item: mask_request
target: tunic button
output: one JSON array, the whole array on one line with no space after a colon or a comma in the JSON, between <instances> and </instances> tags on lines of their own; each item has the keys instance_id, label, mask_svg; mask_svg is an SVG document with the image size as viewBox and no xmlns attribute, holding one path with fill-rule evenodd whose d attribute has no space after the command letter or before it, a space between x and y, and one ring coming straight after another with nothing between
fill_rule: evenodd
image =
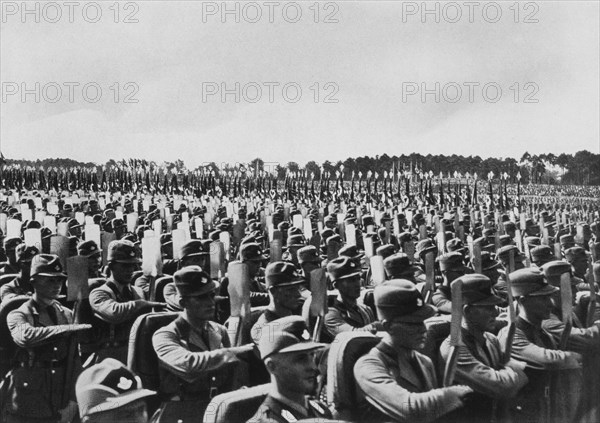
<instances>
[{"instance_id":1,"label":"tunic button","mask_svg":"<svg viewBox=\"0 0 600 423\"><path fill-rule=\"evenodd\" d=\"M216 379L217 378L213 376L212 379L212 381L215 381Z\"/></svg>"},{"instance_id":2,"label":"tunic button","mask_svg":"<svg viewBox=\"0 0 600 423\"><path fill-rule=\"evenodd\" d=\"M28 383L26 382L24 383L23 384L24 387L28 387Z\"/></svg>"},{"instance_id":3,"label":"tunic button","mask_svg":"<svg viewBox=\"0 0 600 423\"><path fill-rule=\"evenodd\" d=\"M51 373L54 374L57 372L55 370L51 370Z\"/></svg>"},{"instance_id":4,"label":"tunic button","mask_svg":"<svg viewBox=\"0 0 600 423\"><path fill-rule=\"evenodd\" d=\"M56 347L53 348L54 351L58 351L58 348Z\"/></svg>"}]
</instances>

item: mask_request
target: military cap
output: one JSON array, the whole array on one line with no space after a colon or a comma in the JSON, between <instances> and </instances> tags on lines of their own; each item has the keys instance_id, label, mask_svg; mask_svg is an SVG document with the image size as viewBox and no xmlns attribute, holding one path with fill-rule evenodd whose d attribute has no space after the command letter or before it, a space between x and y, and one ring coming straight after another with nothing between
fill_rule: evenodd
<instances>
[{"instance_id":1,"label":"military cap","mask_svg":"<svg viewBox=\"0 0 600 423\"><path fill-rule=\"evenodd\" d=\"M208 255L209 251L204 250L204 246L201 240L194 239L187 242L181 247L180 254L180 258L182 259L190 257L204 255Z\"/></svg>"},{"instance_id":2,"label":"military cap","mask_svg":"<svg viewBox=\"0 0 600 423\"><path fill-rule=\"evenodd\" d=\"M540 238L536 236L527 236L529 237L525 237L524 240L527 244L529 246L537 246L541 245L541 238Z\"/></svg>"},{"instance_id":3,"label":"military cap","mask_svg":"<svg viewBox=\"0 0 600 423\"><path fill-rule=\"evenodd\" d=\"M504 301L493 293L491 280L485 275L473 273L465 275L452 282L453 284L462 281L462 293L463 303L465 304L477 306L484 306L499 305Z\"/></svg>"},{"instance_id":4,"label":"military cap","mask_svg":"<svg viewBox=\"0 0 600 423\"><path fill-rule=\"evenodd\" d=\"M337 223L337 218L333 215L329 214L331 215L327 215L324 219L324 222L325 224L330 223Z\"/></svg>"},{"instance_id":5,"label":"military cap","mask_svg":"<svg viewBox=\"0 0 600 423\"><path fill-rule=\"evenodd\" d=\"M366 214L362 216L362 223L363 227L366 227L375 224L373 216L369 214Z\"/></svg>"},{"instance_id":6,"label":"military cap","mask_svg":"<svg viewBox=\"0 0 600 423\"><path fill-rule=\"evenodd\" d=\"M453 238L446 242L446 247L449 252L454 252L465 253L467 252L468 248L464 246L463 242L459 239L457 238Z\"/></svg>"},{"instance_id":7,"label":"military cap","mask_svg":"<svg viewBox=\"0 0 600 423\"><path fill-rule=\"evenodd\" d=\"M293 353L311 351L323 348L326 344L312 342L304 319L300 316L287 316L268 323L262 327L258 344L258 348L262 359L264 360L274 354Z\"/></svg>"},{"instance_id":8,"label":"military cap","mask_svg":"<svg viewBox=\"0 0 600 423\"><path fill-rule=\"evenodd\" d=\"M437 252L437 247L433 242L431 239L423 239L418 242L415 249L416 251L417 256L421 257L422 258L426 253L433 252Z\"/></svg>"},{"instance_id":9,"label":"military cap","mask_svg":"<svg viewBox=\"0 0 600 423\"><path fill-rule=\"evenodd\" d=\"M123 240L116 240L109 243L107 254L107 262L110 263L112 262L138 264L142 262L137 256L137 251L135 245L131 241Z\"/></svg>"},{"instance_id":10,"label":"military cap","mask_svg":"<svg viewBox=\"0 0 600 423\"><path fill-rule=\"evenodd\" d=\"M516 229L516 225L514 222L510 221L505 221L507 222L503 222L503 224L505 231L515 231Z\"/></svg>"},{"instance_id":11,"label":"military cap","mask_svg":"<svg viewBox=\"0 0 600 423\"><path fill-rule=\"evenodd\" d=\"M374 288L374 300L378 316L380 319L389 321L394 320L409 323L421 322L435 315L437 309L429 304L425 304L421 295L414 283L401 279L395 279L384 282Z\"/></svg>"},{"instance_id":12,"label":"military cap","mask_svg":"<svg viewBox=\"0 0 600 423\"><path fill-rule=\"evenodd\" d=\"M269 264L265 270L265 276L266 284L268 289L279 287L299 284L304 283L304 279L298 274L295 267L292 263L281 261L277 261Z\"/></svg>"},{"instance_id":13,"label":"military cap","mask_svg":"<svg viewBox=\"0 0 600 423\"><path fill-rule=\"evenodd\" d=\"M496 232L495 229L491 228L487 228L483 230L483 236L487 237L495 235Z\"/></svg>"},{"instance_id":14,"label":"military cap","mask_svg":"<svg viewBox=\"0 0 600 423\"><path fill-rule=\"evenodd\" d=\"M545 276L550 283L555 280L555 277L563 274L564 273L571 273L571 268L570 264L564 261L560 260L555 260L546 263L540 267L543 272Z\"/></svg>"},{"instance_id":15,"label":"military cap","mask_svg":"<svg viewBox=\"0 0 600 423\"><path fill-rule=\"evenodd\" d=\"M126 226L126 225L123 219L119 218L113 218L110 223L110 227L114 230L117 228L123 227Z\"/></svg>"},{"instance_id":16,"label":"military cap","mask_svg":"<svg viewBox=\"0 0 600 423\"><path fill-rule=\"evenodd\" d=\"M123 240L129 241L135 244L135 243L139 243L138 242L136 235L134 233L128 232L120 239Z\"/></svg>"},{"instance_id":17,"label":"military cap","mask_svg":"<svg viewBox=\"0 0 600 423\"><path fill-rule=\"evenodd\" d=\"M34 246L28 246L23 243L17 246L15 250L15 256L17 262L31 262L34 256L40 253L39 249Z\"/></svg>"},{"instance_id":18,"label":"military cap","mask_svg":"<svg viewBox=\"0 0 600 423\"><path fill-rule=\"evenodd\" d=\"M78 255L82 256L89 257L100 254L102 251L98 246L95 241L91 240L81 242L77 247L78 253Z\"/></svg>"},{"instance_id":19,"label":"military cap","mask_svg":"<svg viewBox=\"0 0 600 423\"><path fill-rule=\"evenodd\" d=\"M339 234L335 234L327 238L326 243L329 244L333 242L339 243L343 243L341 236Z\"/></svg>"},{"instance_id":20,"label":"military cap","mask_svg":"<svg viewBox=\"0 0 600 423\"><path fill-rule=\"evenodd\" d=\"M418 269L411 264L408 255L401 253L396 253L384 259L383 263L386 274L390 277L397 277L408 274L412 274Z\"/></svg>"},{"instance_id":21,"label":"military cap","mask_svg":"<svg viewBox=\"0 0 600 423\"><path fill-rule=\"evenodd\" d=\"M500 248L497 252L497 256L500 260L505 261L509 259L509 255L511 251L515 254L514 255L515 259L521 253L515 245L508 245Z\"/></svg>"},{"instance_id":22,"label":"military cap","mask_svg":"<svg viewBox=\"0 0 600 423\"><path fill-rule=\"evenodd\" d=\"M7 250L16 249L16 248L19 244L23 243L23 239L16 237L11 237L13 238L9 238L4 241L4 246L5 250Z\"/></svg>"},{"instance_id":23,"label":"military cap","mask_svg":"<svg viewBox=\"0 0 600 423\"><path fill-rule=\"evenodd\" d=\"M200 296L208 294L212 292L217 288L217 284L213 281L207 273L203 271L201 267L196 265L184 267L176 272L173 276L176 288L180 296L184 297L189 296Z\"/></svg>"},{"instance_id":24,"label":"military cap","mask_svg":"<svg viewBox=\"0 0 600 423\"><path fill-rule=\"evenodd\" d=\"M403 243L407 242L412 241L412 234L409 232L405 232L407 231L400 233L397 237L399 243Z\"/></svg>"},{"instance_id":25,"label":"military cap","mask_svg":"<svg viewBox=\"0 0 600 423\"><path fill-rule=\"evenodd\" d=\"M79 413L82 418L98 413L119 408L138 400L155 395L155 391L143 389L141 379L132 372L120 361L110 358L106 358L101 362L86 369L78 377L75 388Z\"/></svg>"},{"instance_id":26,"label":"military cap","mask_svg":"<svg viewBox=\"0 0 600 423\"><path fill-rule=\"evenodd\" d=\"M476 238L473 242L473 245L477 245L480 247L481 251L487 251L492 252L495 248L494 244L490 243L486 237L478 237L480 238Z\"/></svg>"},{"instance_id":27,"label":"military cap","mask_svg":"<svg viewBox=\"0 0 600 423\"><path fill-rule=\"evenodd\" d=\"M545 279L544 274L541 270L533 268L523 268L510 273L511 285L511 289L514 297L535 296L541 296L550 295L558 291L556 287L549 285Z\"/></svg>"},{"instance_id":28,"label":"military cap","mask_svg":"<svg viewBox=\"0 0 600 423\"><path fill-rule=\"evenodd\" d=\"M64 272L58 256L53 254L38 254L33 257L30 272L30 276L34 281L36 276L42 276L57 277L66 278L67 276Z\"/></svg>"},{"instance_id":29,"label":"military cap","mask_svg":"<svg viewBox=\"0 0 600 423\"><path fill-rule=\"evenodd\" d=\"M31 229L41 229L42 226L41 223L35 220L27 220L29 221L25 221L22 225L22 229L24 230Z\"/></svg>"},{"instance_id":30,"label":"military cap","mask_svg":"<svg viewBox=\"0 0 600 423\"><path fill-rule=\"evenodd\" d=\"M537 246L530 251L531 257L532 262L538 264L536 263L542 262L546 263L547 262L556 259L551 248L545 244L541 246Z\"/></svg>"},{"instance_id":31,"label":"military cap","mask_svg":"<svg viewBox=\"0 0 600 423\"><path fill-rule=\"evenodd\" d=\"M303 235L304 234L302 229L294 226L291 226L287 231L288 238L294 236L301 236L304 240Z\"/></svg>"},{"instance_id":32,"label":"military cap","mask_svg":"<svg viewBox=\"0 0 600 423\"><path fill-rule=\"evenodd\" d=\"M218 229L209 233L209 239L211 239L213 241L218 241L220 238L220 233L224 231L222 231Z\"/></svg>"},{"instance_id":33,"label":"military cap","mask_svg":"<svg viewBox=\"0 0 600 423\"><path fill-rule=\"evenodd\" d=\"M326 241L330 236L334 235L334 234L333 230L329 228L326 228L322 230L321 235L322 240Z\"/></svg>"},{"instance_id":34,"label":"military cap","mask_svg":"<svg viewBox=\"0 0 600 423\"><path fill-rule=\"evenodd\" d=\"M243 262L250 261L262 261L268 258L263 255L261 247L258 243L247 243L242 246L240 250L240 257Z\"/></svg>"},{"instance_id":35,"label":"military cap","mask_svg":"<svg viewBox=\"0 0 600 423\"><path fill-rule=\"evenodd\" d=\"M312 245L308 245L299 249L297 253L298 260L300 264L305 263L320 263L322 259L321 258L316 247Z\"/></svg>"},{"instance_id":36,"label":"military cap","mask_svg":"<svg viewBox=\"0 0 600 423\"><path fill-rule=\"evenodd\" d=\"M506 235L501 235L499 238L499 242L500 246L506 246L513 245L513 243L512 239L509 235L505 234Z\"/></svg>"},{"instance_id":37,"label":"military cap","mask_svg":"<svg viewBox=\"0 0 600 423\"><path fill-rule=\"evenodd\" d=\"M418 226L425 224L425 220L423 214L421 213L417 213L413 215L413 222Z\"/></svg>"},{"instance_id":38,"label":"military cap","mask_svg":"<svg viewBox=\"0 0 600 423\"><path fill-rule=\"evenodd\" d=\"M172 234L168 233L162 233L160 237L160 244L162 245L166 245L170 243L172 243Z\"/></svg>"},{"instance_id":39,"label":"military cap","mask_svg":"<svg viewBox=\"0 0 600 423\"><path fill-rule=\"evenodd\" d=\"M287 247L302 247L306 245L305 240L303 235L291 235L293 236L288 236L287 241Z\"/></svg>"},{"instance_id":40,"label":"military cap","mask_svg":"<svg viewBox=\"0 0 600 423\"><path fill-rule=\"evenodd\" d=\"M396 253L396 249L394 245L392 244L384 244L386 245L379 246L376 251L376 254L383 257L384 259ZM341 251L340 249L340 253L341 255Z\"/></svg>"},{"instance_id":41,"label":"military cap","mask_svg":"<svg viewBox=\"0 0 600 423\"><path fill-rule=\"evenodd\" d=\"M442 271L454 270L455 271L466 271L468 270L464 263L464 258L462 254L458 252L449 252L451 253L446 253L440 256L436 259L439 263L440 269Z\"/></svg>"},{"instance_id":42,"label":"military cap","mask_svg":"<svg viewBox=\"0 0 600 423\"><path fill-rule=\"evenodd\" d=\"M356 223L356 217L352 216L347 216L344 220L344 224L347 225L352 225Z\"/></svg>"},{"instance_id":43,"label":"military cap","mask_svg":"<svg viewBox=\"0 0 600 423\"><path fill-rule=\"evenodd\" d=\"M566 235L562 235L559 239L560 244L563 249L568 249L575 246L575 239L573 235L567 234Z\"/></svg>"},{"instance_id":44,"label":"military cap","mask_svg":"<svg viewBox=\"0 0 600 423\"><path fill-rule=\"evenodd\" d=\"M567 262L572 263L578 259L585 258L587 258L586 252L582 247L576 246L571 248L570 248L565 251L565 257L567 261Z\"/></svg>"},{"instance_id":45,"label":"military cap","mask_svg":"<svg viewBox=\"0 0 600 423\"><path fill-rule=\"evenodd\" d=\"M355 245L346 245L339 250L339 256L344 256L356 260L363 258L365 255L363 251L363 253L359 252L357 246Z\"/></svg>"},{"instance_id":46,"label":"military cap","mask_svg":"<svg viewBox=\"0 0 600 423\"><path fill-rule=\"evenodd\" d=\"M330 261L327 265L327 272L330 276L332 281L336 281L362 275L361 274L361 270L357 263L350 258L345 256L340 256Z\"/></svg>"},{"instance_id":47,"label":"military cap","mask_svg":"<svg viewBox=\"0 0 600 423\"><path fill-rule=\"evenodd\" d=\"M498 261L494 260L491 253L487 251L483 251L482 253L481 251L481 263L482 271L489 271L496 268L500 266L500 264Z\"/></svg>"}]
</instances>

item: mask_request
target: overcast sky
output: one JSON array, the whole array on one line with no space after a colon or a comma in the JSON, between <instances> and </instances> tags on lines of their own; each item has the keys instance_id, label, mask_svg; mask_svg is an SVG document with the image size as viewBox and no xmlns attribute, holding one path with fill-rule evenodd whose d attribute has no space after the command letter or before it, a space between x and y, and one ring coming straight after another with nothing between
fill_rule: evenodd
<instances>
[{"instance_id":1,"label":"overcast sky","mask_svg":"<svg viewBox=\"0 0 600 423\"><path fill-rule=\"evenodd\" d=\"M138 157L156 161L182 159L191 167L206 162L246 162L258 156L269 162L337 160L365 155L427 153L520 157L523 153L599 151L599 1L568 1L480 3L471 10L465 2L447 3L428 2L429 9L439 8L439 24L434 13L424 14L420 2L363 1L357 2L279 2L271 8L267 3L227 3L233 13L222 16L222 2L149 1L120 3L118 17L113 2L99 2L102 15L97 19L95 6L83 1L72 9L60 2L57 8L38 3L39 15L25 14L20 2L2 2L0 74L2 83L0 150L8 158L64 157L101 163L110 158ZM59 86L63 97L53 103ZM69 100L69 82L73 85L73 98ZM236 99L235 83L239 83L239 103ZM97 86L103 94L94 102ZM231 91L222 98L223 87ZM32 91L23 97L23 87ZM431 90L423 98L421 89ZM26 3L34 11L35 2Z\"/></svg>"}]
</instances>

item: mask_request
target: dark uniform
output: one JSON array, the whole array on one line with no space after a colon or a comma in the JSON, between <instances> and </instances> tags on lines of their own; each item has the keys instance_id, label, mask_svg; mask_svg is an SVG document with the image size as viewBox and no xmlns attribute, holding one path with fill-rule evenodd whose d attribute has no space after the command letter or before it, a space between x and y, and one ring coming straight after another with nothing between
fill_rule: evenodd
<instances>
[{"instance_id":1,"label":"dark uniform","mask_svg":"<svg viewBox=\"0 0 600 423\"><path fill-rule=\"evenodd\" d=\"M305 419L314 419L318 421L332 418L331 412L325 404L311 397L313 392L304 391L304 403L301 404L282 395L278 389L279 385L289 389L285 384L290 382L289 378L282 380L278 379L278 373L274 373L271 377L277 379L277 383L272 385L272 389L255 414L247 423L284 423L293 422ZM325 345L308 341L309 336L305 322L300 316L288 316L267 324L265 329L261 334L258 345L262 361L268 360L271 356L279 354L301 354L321 350ZM290 369L292 375L297 369L302 369L302 374L306 375L308 371L307 364L303 360L298 368ZM312 371L318 374L315 363L311 361ZM292 360L290 365L294 365Z\"/></svg>"},{"instance_id":2,"label":"dark uniform","mask_svg":"<svg viewBox=\"0 0 600 423\"><path fill-rule=\"evenodd\" d=\"M470 388L463 386L439 387L435 369L431 359L408 346L412 341L398 339L400 327L398 327L368 353L357 361L354 367L354 375L357 383L358 405L361 415L355 417L360 421L387 421L428 422L433 421L463 406L463 397L471 392ZM413 283L401 280L390 280L376 287L374 293L378 317L393 324L420 323L435 314L435 308L425 303ZM391 342L398 343L398 347L393 347ZM422 325L423 336L426 328Z\"/></svg>"},{"instance_id":3,"label":"dark uniform","mask_svg":"<svg viewBox=\"0 0 600 423\"><path fill-rule=\"evenodd\" d=\"M300 420L313 418L318 419L332 419L331 413L325 404L319 401L307 397L305 405L303 406L290 401L281 396L272 393L267 396L254 416L247 423L288 423L295 422Z\"/></svg>"},{"instance_id":4,"label":"dark uniform","mask_svg":"<svg viewBox=\"0 0 600 423\"><path fill-rule=\"evenodd\" d=\"M538 422L553 422L572 421L578 404L578 397L581 386L581 355L574 352L557 350L557 344L551 334L541 327L533 324L519 316L516 322L516 329L512 344L511 358L527 363L526 374L530 382L520 391L515 401L515 419L519 421ZM557 288L548 285L544 280L543 273L536 269L521 269L511 273L512 290L515 297L531 295L537 296L550 295L556 292ZM508 333L508 326L500 330L498 338L502 346L506 345L506 340Z\"/></svg>"},{"instance_id":5,"label":"dark uniform","mask_svg":"<svg viewBox=\"0 0 600 423\"><path fill-rule=\"evenodd\" d=\"M15 344L19 347L17 355L18 367L12 371L9 398L8 413L18 417L14 421L21 421L21 417L32 420L47 421L54 421L60 418L58 412L66 406L70 400L74 400L74 386L81 365L68 356L70 342L74 342L73 337L63 335L71 329L68 325L73 324L73 316L70 310L55 302L49 308L42 308L32 299L8 315L7 322ZM68 372L68 364L77 367L76 371Z\"/></svg>"},{"instance_id":6,"label":"dark uniform","mask_svg":"<svg viewBox=\"0 0 600 423\"><path fill-rule=\"evenodd\" d=\"M514 360L504 363L501 346L496 336L482 328L469 326L468 316L464 317L461 335L462 344L458 346L458 356L456 364L456 382L469 386L475 391L472 401L458 413L461 421L490 421L508 418L508 399L515 396L520 389L529 381L523 371L525 364ZM493 308L502 303L502 299L493 294L491 281L487 277L480 274L471 274L458 279L462 281L463 285L462 293L463 303L475 307L488 307ZM451 347L451 341L449 336L442 344L440 348L440 353L443 360L447 361L450 355ZM495 311L486 311L487 315L495 315Z\"/></svg>"}]
</instances>

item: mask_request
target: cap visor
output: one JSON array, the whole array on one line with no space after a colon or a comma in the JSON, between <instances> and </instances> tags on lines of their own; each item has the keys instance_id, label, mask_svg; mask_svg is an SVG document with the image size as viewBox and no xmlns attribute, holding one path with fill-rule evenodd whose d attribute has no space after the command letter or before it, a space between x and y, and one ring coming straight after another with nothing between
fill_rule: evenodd
<instances>
[{"instance_id":1,"label":"cap visor","mask_svg":"<svg viewBox=\"0 0 600 423\"><path fill-rule=\"evenodd\" d=\"M361 276L363 272L359 271L357 272L340 277L336 279L335 280L335 281L342 280L357 276Z\"/></svg>"},{"instance_id":2,"label":"cap visor","mask_svg":"<svg viewBox=\"0 0 600 423\"><path fill-rule=\"evenodd\" d=\"M142 260L136 258L132 258L130 259L124 259L116 260L112 260L112 262L122 263L129 264L141 264L142 262Z\"/></svg>"},{"instance_id":3,"label":"cap visor","mask_svg":"<svg viewBox=\"0 0 600 423\"><path fill-rule=\"evenodd\" d=\"M40 272L42 273L37 273L30 276L32 277L39 276L52 277L56 277L67 278L67 276L65 273L59 272Z\"/></svg>"},{"instance_id":4,"label":"cap visor","mask_svg":"<svg viewBox=\"0 0 600 423\"><path fill-rule=\"evenodd\" d=\"M437 312L437 308L429 304L425 304L425 305L415 312L407 315L395 317L394 320L396 321L410 323L417 323L422 322L427 319L434 316Z\"/></svg>"},{"instance_id":5,"label":"cap visor","mask_svg":"<svg viewBox=\"0 0 600 423\"><path fill-rule=\"evenodd\" d=\"M542 296L551 295L559 291L560 290L556 287L550 285L546 285L541 289L537 291L528 294L528 296Z\"/></svg>"},{"instance_id":6,"label":"cap visor","mask_svg":"<svg viewBox=\"0 0 600 423\"><path fill-rule=\"evenodd\" d=\"M504 300L494 295L488 297L478 301L472 303L469 305L480 306L486 306L499 305L505 302L504 301Z\"/></svg>"},{"instance_id":7,"label":"cap visor","mask_svg":"<svg viewBox=\"0 0 600 423\"><path fill-rule=\"evenodd\" d=\"M307 342L300 342L285 348L284 348L276 353L293 353L298 352L309 351L323 348L327 346L327 344L314 342L312 340Z\"/></svg>"},{"instance_id":8,"label":"cap visor","mask_svg":"<svg viewBox=\"0 0 600 423\"><path fill-rule=\"evenodd\" d=\"M88 410L87 415L95 414L101 412L116 409L135 401L139 399L151 396L156 395L156 392L151 390L145 389L141 389L132 392L128 392L125 394L119 396L107 398L104 402L93 407Z\"/></svg>"}]
</instances>

